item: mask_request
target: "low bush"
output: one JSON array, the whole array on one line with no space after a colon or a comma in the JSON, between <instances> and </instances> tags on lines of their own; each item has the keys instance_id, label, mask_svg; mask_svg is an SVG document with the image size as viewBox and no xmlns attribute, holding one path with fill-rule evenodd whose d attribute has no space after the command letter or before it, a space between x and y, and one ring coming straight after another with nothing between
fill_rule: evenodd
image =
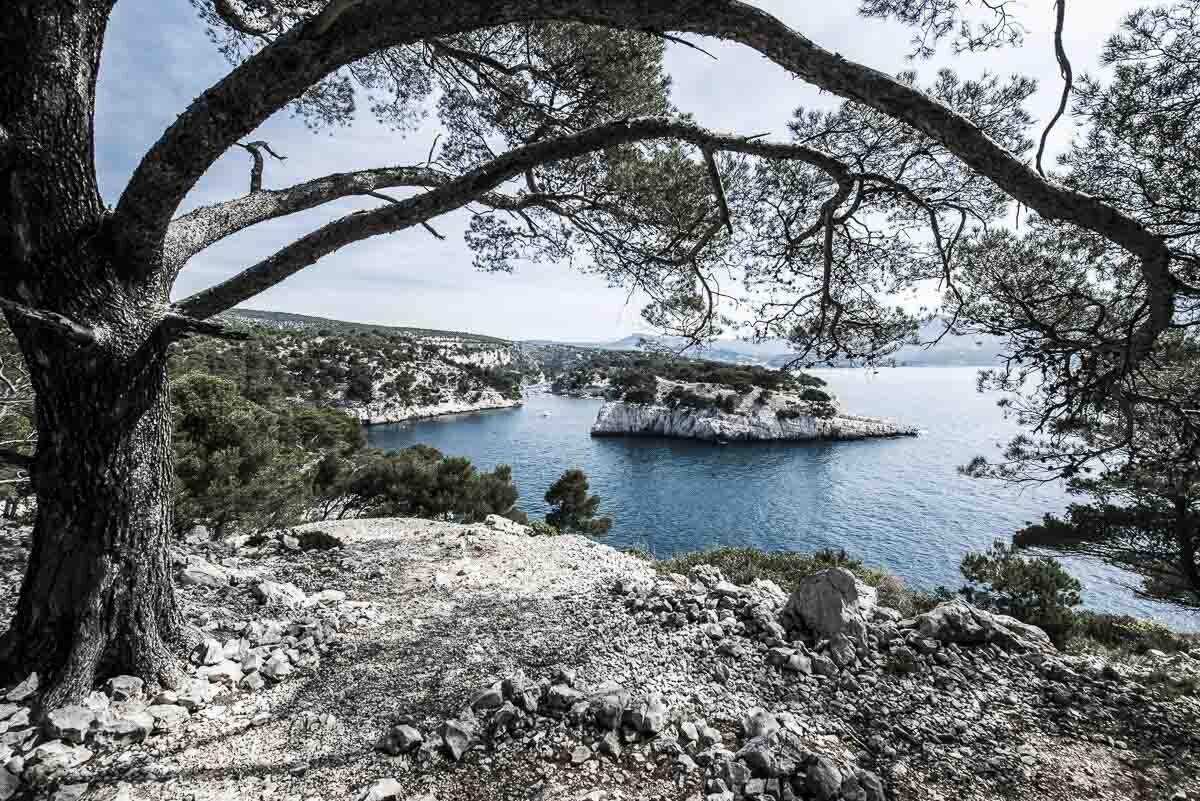
<instances>
[{"instance_id":1,"label":"low bush","mask_svg":"<svg viewBox=\"0 0 1200 801\"><path fill-rule=\"evenodd\" d=\"M815 388L809 387L804 389L800 395L801 399L806 401L827 403L831 400L831 396L827 393Z\"/></svg>"},{"instance_id":2,"label":"low bush","mask_svg":"<svg viewBox=\"0 0 1200 801\"><path fill-rule=\"evenodd\" d=\"M1118 654L1129 655L1139 655L1153 649L1169 653L1189 650L1200 646L1200 636L1176 633L1161 623L1136 618L1126 615L1116 615L1083 610L1073 613L1070 630L1064 644L1064 650L1074 653L1092 653L1111 657Z\"/></svg>"},{"instance_id":3,"label":"low bush","mask_svg":"<svg viewBox=\"0 0 1200 801\"><path fill-rule=\"evenodd\" d=\"M727 393L720 396L716 402L717 407L726 413L731 414L736 413L738 406L738 396L734 393Z\"/></svg>"},{"instance_id":4,"label":"low bush","mask_svg":"<svg viewBox=\"0 0 1200 801\"><path fill-rule=\"evenodd\" d=\"M1070 635L1075 620L1070 608L1081 604L1081 583L1065 571L1057 561L1049 557L1025 557L1014 548L997 539L986 552L969 552L962 560L960 571L969 583L959 591L971 604L1008 615L1041 628L1057 643L1062 644Z\"/></svg>"},{"instance_id":5,"label":"low bush","mask_svg":"<svg viewBox=\"0 0 1200 801\"><path fill-rule=\"evenodd\" d=\"M310 530L299 533L297 538L301 549L305 551L317 550L326 551L341 548L344 544L341 539L322 530Z\"/></svg>"},{"instance_id":6,"label":"low bush","mask_svg":"<svg viewBox=\"0 0 1200 801\"><path fill-rule=\"evenodd\" d=\"M535 520L529 523L529 527L531 530L531 535L538 536L559 536L562 532L556 527L543 521Z\"/></svg>"}]
</instances>

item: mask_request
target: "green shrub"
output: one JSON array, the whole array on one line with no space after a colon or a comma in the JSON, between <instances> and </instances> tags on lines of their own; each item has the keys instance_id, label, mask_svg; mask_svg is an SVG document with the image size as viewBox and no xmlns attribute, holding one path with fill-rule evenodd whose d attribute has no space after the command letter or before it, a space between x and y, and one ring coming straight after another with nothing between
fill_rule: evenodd
<instances>
[{"instance_id":1,"label":"green shrub","mask_svg":"<svg viewBox=\"0 0 1200 801\"><path fill-rule=\"evenodd\" d=\"M309 530L299 533L298 538L301 549L305 551L316 550L326 551L342 547L344 543L337 537L321 530Z\"/></svg>"},{"instance_id":2,"label":"green shrub","mask_svg":"<svg viewBox=\"0 0 1200 801\"><path fill-rule=\"evenodd\" d=\"M562 531L570 531L594 535L605 535L611 527L613 521L609 518L600 518L596 517L600 502L599 495L588 495L589 483L583 470L571 469L564 472L560 478L549 488L544 497L545 502L553 508L545 517L546 523Z\"/></svg>"},{"instance_id":3,"label":"green shrub","mask_svg":"<svg viewBox=\"0 0 1200 801\"><path fill-rule=\"evenodd\" d=\"M270 537L263 533L256 533L249 536L245 542L245 547L255 548L262 547L271 541Z\"/></svg>"},{"instance_id":4,"label":"green shrub","mask_svg":"<svg viewBox=\"0 0 1200 801\"><path fill-rule=\"evenodd\" d=\"M784 408L776 409L776 418L782 421L796 419L805 416L805 412L802 411L793 407L788 407Z\"/></svg>"},{"instance_id":5,"label":"green shrub","mask_svg":"<svg viewBox=\"0 0 1200 801\"><path fill-rule=\"evenodd\" d=\"M723 546L713 549L686 553L653 563L659 573L686 573L694 566L704 564L719 568L729 581L746 585L755 579L772 580L788 593L795 590L804 577L834 567L847 569L866 584L877 589L880 604L896 609L907 617L927 611L950 595L939 597L907 588L899 577L883 569L865 567L861 560L850 556L844 550L822 549L810 554L780 551L770 552L748 547Z\"/></svg>"},{"instance_id":6,"label":"green shrub","mask_svg":"<svg viewBox=\"0 0 1200 801\"><path fill-rule=\"evenodd\" d=\"M1071 607L1080 604L1081 583L1066 572L1057 561L1049 557L1026 557L999 539L985 553L970 552L962 560L960 571L969 583L959 591L968 601L982 608L1000 612L1041 628L1058 643L1065 642L1071 631L1073 618Z\"/></svg>"},{"instance_id":7,"label":"green shrub","mask_svg":"<svg viewBox=\"0 0 1200 801\"><path fill-rule=\"evenodd\" d=\"M532 535L539 536L559 536L562 532L556 527L543 521L535 520L529 523Z\"/></svg>"},{"instance_id":8,"label":"green shrub","mask_svg":"<svg viewBox=\"0 0 1200 801\"><path fill-rule=\"evenodd\" d=\"M738 396L733 393L722 394L717 400L716 405L724 412L730 414L736 413L738 406Z\"/></svg>"},{"instance_id":9,"label":"green shrub","mask_svg":"<svg viewBox=\"0 0 1200 801\"><path fill-rule=\"evenodd\" d=\"M1116 650L1126 653L1142 654L1149 650L1154 649L1169 653L1189 650L1200 644L1200 637L1176 633L1161 623L1136 618L1126 615L1116 615L1083 610L1074 613L1069 638L1066 644L1066 650L1083 653Z\"/></svg>"},{"instance_id":10,"label":"green shrub","mask_svg":"<svg viewBox=\"0 0 1200 801\"><path fill-rule=\"evenodd\" d=\"M810 387L804 389L800 395L802 400L814 402L829 402L832 397L825 392L815 388Z\"/></svg>"}]
</instances>

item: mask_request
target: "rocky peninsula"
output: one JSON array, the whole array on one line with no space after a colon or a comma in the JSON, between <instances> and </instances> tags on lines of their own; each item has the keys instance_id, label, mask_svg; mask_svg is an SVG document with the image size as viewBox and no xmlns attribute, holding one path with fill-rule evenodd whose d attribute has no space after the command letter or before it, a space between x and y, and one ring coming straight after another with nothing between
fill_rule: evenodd
<instances>
[{"instance_id":1,"label":"rocky peninsula","mask_svg":"<svg viewBox=\"0 0 1200 801\"><path fill-rule=\"evenodd\" d=\"M730 391L728 386L714 384L677 382L658 378L653 401L607 400L600 409L591 430L592 436L660 436L715 441L854 440L918 435L916 428L891 420L847 414L840 410L837 401L820 393L807 399L803 393L788 393L755 388L743 393Z\"/></svg>"}]
</instances>

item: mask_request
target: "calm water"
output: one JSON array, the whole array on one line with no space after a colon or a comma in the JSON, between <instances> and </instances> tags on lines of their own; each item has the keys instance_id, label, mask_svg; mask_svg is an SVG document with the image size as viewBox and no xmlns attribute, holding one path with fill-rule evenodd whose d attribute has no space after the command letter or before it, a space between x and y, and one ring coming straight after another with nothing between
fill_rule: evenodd
<instances>
[{"instance_id":1,"label":"calm water","mask_svg":"<svg viewBox=\"0 0 1200 801\"><path fill-rule=\"evenodd\" d=\"M978 454L993 456L1016 428L1002 417L992 398L975 393L975 368L896 368L873 374L857 370L817 370L851 412L894 417L921 427L921 437L846 443L733 444L723 447L683 440L627 438L592 439L588 432L601 402L536 395L528 398L525 407L370 428L371 445L392 450L423 442L451 455L469 456L483 470L504 462L512 466L523 509L533 517L544 515L543 492L566 468L583 468L615 525L605 541L617 547L642 546L658 556L723 544L806 551L825 547L842 548L871 564L887 566L915 587L959 586L958 562L965 550L981 548L1047 512L1060 512L1069 500L1057 486L1021 490L959 476L954 469ZM1200 628L1197 616L1134 597L1133 578L1091 560L1070 560L1067 567L1086 584L1085 603L1090 607L1157 617L1186 628Z\"/></svg>"}]
</instances>

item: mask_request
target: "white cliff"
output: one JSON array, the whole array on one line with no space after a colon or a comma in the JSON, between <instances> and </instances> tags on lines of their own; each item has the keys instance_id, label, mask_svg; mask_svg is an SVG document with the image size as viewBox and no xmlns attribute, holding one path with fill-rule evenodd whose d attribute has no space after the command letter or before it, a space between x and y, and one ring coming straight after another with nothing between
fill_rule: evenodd
<instances>
[{"instance_id":1,"label":"white cliff","mask_svg":"<svg viewBox=\"0 0 1200 801\"><path fill-rule=\"evenodd\" d=\"M592 436L659 436L717 441L850 440L917 435L916 428L891 420L847 414L839 410L836 401L816 402L803 400L798 395L768 392L757 388L739 396L720 384L684 384L658 379L658 391L655 403L635 403L608 400L601 408L591 430ZM714 402L713 406L703 407L679 402L671 393L678 388L691 392L693 398L706 398ZM719 399L724 399L725 408L714 405Z\"/></svg>"}]
</instances>

